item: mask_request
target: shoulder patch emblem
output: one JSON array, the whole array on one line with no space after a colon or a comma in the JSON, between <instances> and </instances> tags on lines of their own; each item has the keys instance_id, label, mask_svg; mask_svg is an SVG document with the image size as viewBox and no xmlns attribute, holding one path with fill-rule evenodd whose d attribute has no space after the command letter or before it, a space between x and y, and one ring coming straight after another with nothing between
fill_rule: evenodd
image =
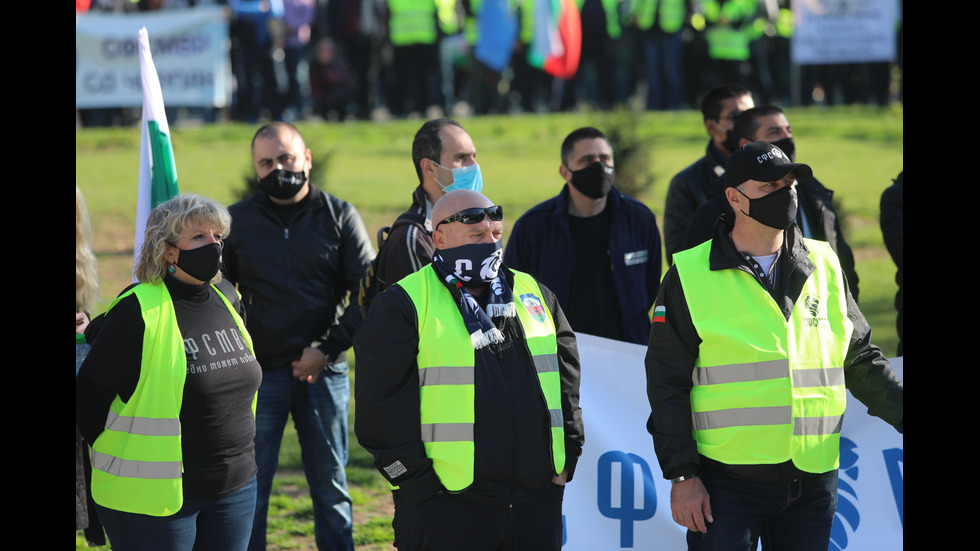
<instances>
[{"instance_id":1,"label":"shoulder patch emblem","mask_svg":"<svg viewBox=\"0 0 980 551\"><path fill-rule=\"evenodd\" d=\"M546 318L544 308L541 300L532 293L528 293L520 295L520 301L531 316L537 321L543 323Z\"/></svg>"}]
</instances>

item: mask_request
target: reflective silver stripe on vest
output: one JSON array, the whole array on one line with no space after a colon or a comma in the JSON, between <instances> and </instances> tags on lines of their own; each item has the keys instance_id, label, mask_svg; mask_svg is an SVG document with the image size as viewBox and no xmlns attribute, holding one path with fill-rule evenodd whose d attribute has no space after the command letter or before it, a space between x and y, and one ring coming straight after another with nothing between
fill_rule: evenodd
<instances>
[{"instance_id":1,"label":"reflective silver stripe on vest","mask_svg":"<svg viewBox=\"0 0 980 551\"><path fill-rule=\"evenodd\" d=\"M179 419L160 419L141 417L127 417L121 416L110 410L107 416L106 425L106 429L131 434L154 436L180 436L180 423Z\"/></svg>"},{"instance_id":2,"label":"reflective silver stripe on vest","mask_svg":"<svg viewBox=\"0 0 980 551\"><path fill-rule=\"evenodd\" d=\"M92 468L120 477L147 479L177 479L182 477L182 462L163 462L128 460L123 459L99 452L93 450L92 463Z\"/></svg>"},{"instance_id":3,"label":"reflective silver stripe on vest","mask_svg":"<svg viewBox=\"0 0 980 551\"><path fill-rule=\"evenodd\" d=\"M564 423L563 414L562 410L558 409L550 409L549 411L551 422L551 428L562 428Z\"/></svg>"},{"instance_id":4,"label":"reflective silver stripe on vest","mask_svg":"<svg viewBox=\"0 0 980 551\"><path fill-rule=\"evenodd\" d=\"M844 370L841 366L837 368L805 369L794 370L792 373L793 386L797 388L812 387L821 387L844 386L845 382Z\"/></svg>"},{"instance_id":5,"label":"reflective silver stripe on vest","mask_svg":"<svg viewBox=\"0 0 980 551\"><path fill-rule=\"evenodd\" d=\"M449 385L474 385L475 372L473 367L429 367L427 368L419 369L420 386Z\"/></svg>"},{"instance_id":6,"label":"reflective silver stripe on vest","mask_svg":"<svg viewBox=\"0 0 980 551\"><path fill-rule=\"evenodd\" d=\"M694 430L704 430L743 426L789 424L792 418L792 406L777 406L775 407L738 408L693 413Z\"/></svg>"},{"instance_id":7,"label":"reflective silver stripe on vest","mask_svg":"<svg viewBox=\"0 0 980 551\"><path fill-rule=\"evenodd\" d=\"M466 441L471 442L474 440L472 423L437 423L433 424L421 424L421 438L423 442L455 442Z\"/></svg>"},{"instance_id":8,"label":"reflective silver stripe on vest","mask_svg":"<svg viewBox=\"0 0 980 551\"><path fill-rule=\"evenodd\" d=\"M559 370L557 354L547 354L545 355L538 355L532 356L533 365L538 374L544 373L555 372Z\"/></svg>"},{"instance_id":9,"label":"reflective silver stripe on vest","mask_svg":"<svg viewBox=\"0 0 980 551\"><path fill-rule=\"evenodd\" d=\"M695 385L706 385L756 381L789 377L789 361L784 359L770 361L733 364L705 367L699 367L694 370L693 381Z\"/></svg>"},{"instance_id":10,"label":"reflective silver stripe on vest","mask_svg":"<svg viewBox=\"0 0 980 551\"><path fill-rule=\"evenodd\" d=\"M805 436L839 434L842 426L843 414L838 416L812 417L797 418L795 421L794 431L794 435Z\"/></svg>"}]
</instances>

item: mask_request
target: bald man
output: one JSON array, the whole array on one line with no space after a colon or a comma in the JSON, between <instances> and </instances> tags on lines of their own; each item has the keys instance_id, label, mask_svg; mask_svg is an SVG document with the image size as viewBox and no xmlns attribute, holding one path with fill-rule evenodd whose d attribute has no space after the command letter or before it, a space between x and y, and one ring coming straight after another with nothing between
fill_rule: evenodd
<instances>
[{"instance_id":1,"label":"bald man","mask_svg":"<svg viewBox=\"0 0 980 551\"><path fill-rule=\"evenodd\" d=\"M361 445L374 455L376 468L397 489L393 490L395 543L397 549L561 549L563 486L571 480L584 440L579 398L579 362L575 338L554 294L525 273L509 270L500 263L503 209L476 191L460 190L445 194L433 208L434 261L377 296L354 342L357 365L355 432Z\"/></svg>"},{"instance_id":2,"label":"bald man","mask_svg":"<svg viewBox=\"0 0 980 551\"><path fill-rule=\"evenodd\" d=\"M249 550L265 549L267 508L284 428L290 413L296 426L313 504L315 533L318 549L353 550L351 499L347 491L345 468L348 459L347 422L350 391L346 353L361 319L358 308L344 308L350 292L357 293L359 282L374 255L365 227L353 206L316 188L308 181L313 158L299 131L289 123L266 124L255 133L251 148L254 168L262 192L231 206L234 231L224 242L224 275L239 286L247 312L247 327L254 340L256 357L264 370L256 407L255 457L258 468L257 500Z\"/></svg>"}]
</instances>

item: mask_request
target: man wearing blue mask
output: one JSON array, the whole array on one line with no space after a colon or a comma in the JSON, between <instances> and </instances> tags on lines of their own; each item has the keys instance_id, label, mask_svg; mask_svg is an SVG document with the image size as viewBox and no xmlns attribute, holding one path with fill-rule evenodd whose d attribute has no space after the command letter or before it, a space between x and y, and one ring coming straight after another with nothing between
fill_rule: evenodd
<instances>
[{"instance_id":1,"label":"man wearing blue mask","mask_svg":"<svg viewBox=\"0 0 980 551\"><path fill-rule=\"evenodd\" d=\"M387 287L431 262L434 249L432 238L432 206L447 192L458 189L466 189L478 192L482 191L482 175L476 160L476 149L471 138L458 122L447 118L429 120L418 130L413 141L412 156L419 183L413 193L411 206L392 224L386 238L379 233L379 250L367 287L363 286L360 298L362 309L366 312L372 299Z\"/></svg>"},{"instance_id":2,"label":"man wearing blue mask","mask_svg":"<svg viewBox=\"0 0 980 551\"><path fill-rule=\"evenodd\" d=\"M839 258L852 295L857 302L859 296L858 277L853 253L845 239L838 216L832 203L833 191L826 188L815 178L801 179L798 184L799 208L795 221L804 237L828 242ZM737 118L732 131L738 147L761 140L779 147L791 160L795 160L796 154L793 130L783 110L774 104L746 109ZM691 219L685 248L693 247L711 238L715 224L722 213L732 211L724 194L716 194L697 209Z\"/></svg>"},{"instance_id":3,"label":"man wearing blue mask","mask_svg":"<svg viewBox=\"0 0 980 551\"><path fill-rule=\"evenodd\" d=\"M644 204L619 192L613 185L615 178L613 150L606 136L597 128L585 127L573 131L562 143L559 173L566 184L559 195L532 208L517 221L507 246L504 260L507 265L529 273L553 290L576 331L608 338L642 344L647 342L650 326L650 311L659 286L661 271L661 243L655 216Z\"/></svg>"},{"instance_id":4,"label":"man wearing blue mask","mask_svg":"<svg viewBox=\"0 0 980 551\"><path fill-rule=\"evenodd\" d=\"M446 194L433 208L435 254L432 263L399 281L376 298L354 341L358 374L355 390L355 431L361 445L374 456L376 467L393 487L395 547L399 549L465 549L469 550L528 549L559 551L562 538L561 507L565 483L571 480L585 437L578 400L580 368L575 337L554 294L530 276L500 265L503 209L475 191L459 190Z\"/></svg>"}]
</instances>

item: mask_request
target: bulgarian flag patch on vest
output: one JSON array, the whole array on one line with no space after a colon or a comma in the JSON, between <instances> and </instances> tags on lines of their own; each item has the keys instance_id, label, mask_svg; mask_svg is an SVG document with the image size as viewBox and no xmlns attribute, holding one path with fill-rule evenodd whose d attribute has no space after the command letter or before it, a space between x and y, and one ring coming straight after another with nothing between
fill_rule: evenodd
<instances>
[{"instance_id":1,"label":"bulgarian flag patch on vest","mask_svg":"<svg viewBox=\"0 0 980 551\"><path fill-rule=\"evenodd\" d=\"M659 305L655 307L652 322L656 323L657 322L666 322L666 307Z\"/></svg>"}]
</instances>

